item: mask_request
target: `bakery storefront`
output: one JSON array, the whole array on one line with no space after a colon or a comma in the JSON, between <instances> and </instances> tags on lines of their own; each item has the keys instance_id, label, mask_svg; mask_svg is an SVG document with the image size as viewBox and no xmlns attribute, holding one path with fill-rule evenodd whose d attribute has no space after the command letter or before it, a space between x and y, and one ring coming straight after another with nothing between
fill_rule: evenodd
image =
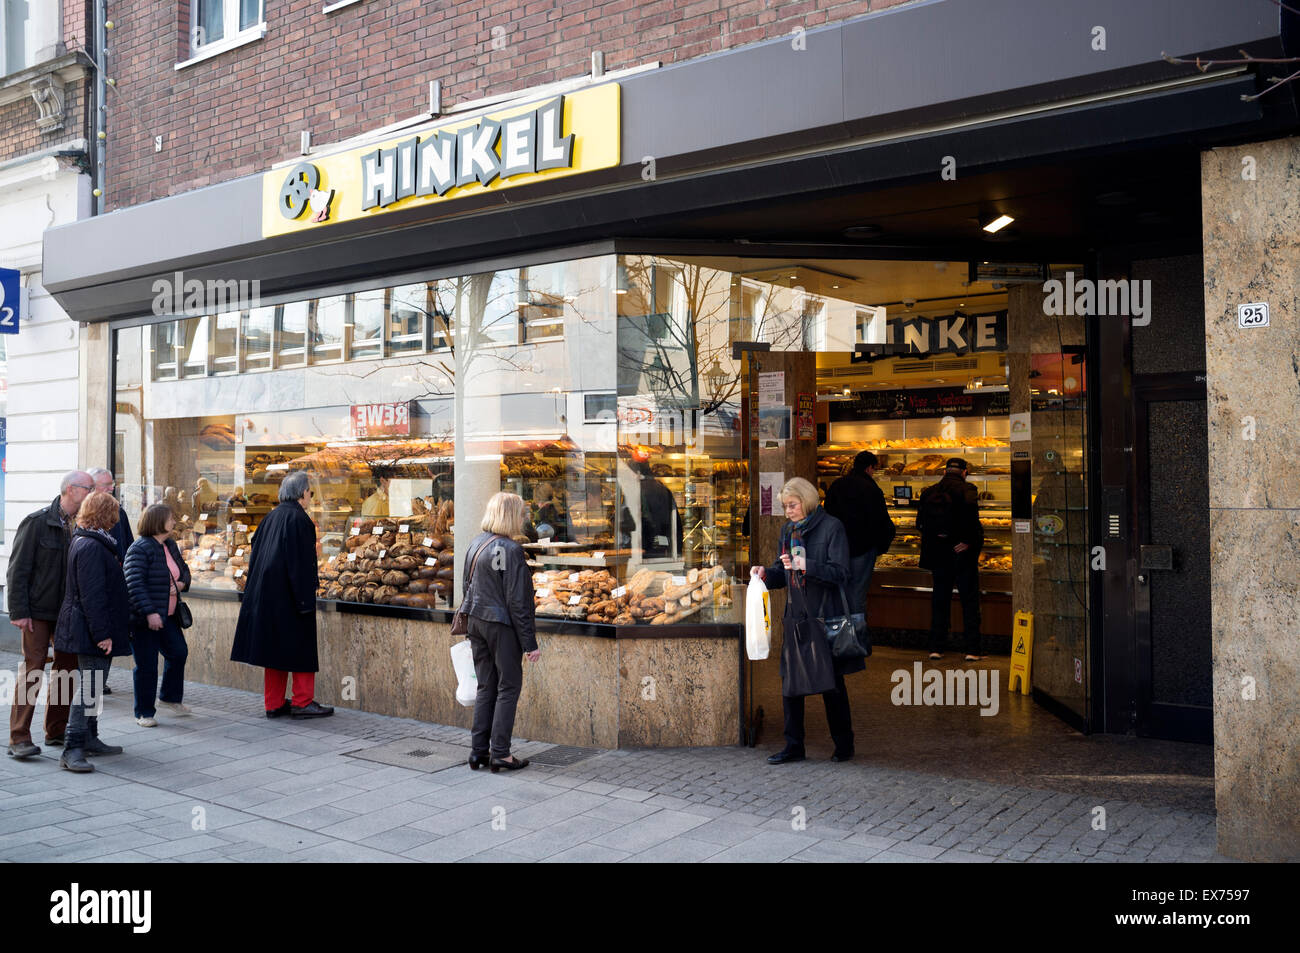
<instances>
[{"instance_id":1,"label":"bakery storefront","mask_svg":"<svg viewBox=\"0 0 1300 953\"><path fill-rule=\"evenodd\" d=\"M636 68L415 120L248 176L45 232L46 284L70 314L91 325L90 415L102 412L129 514L158 499L172 503L195 584L190 677L257 690L260 673L227 661L249 548L285 474L304 469L314 480L321 586L318 596L323 702L463 726L449 651L464 550L492 493L507 489L526 499L543 664L527 667L516 732L528 738L595 747L737 744L780 709L777 661L747 662L740 625L749 565L775 559L781 482L799 474L826 488L861 450L872 450L899 534L877 563L867 602L880 671L918 659L930 618L929 574L917 567L916 499L952 455L969 462L986 534L978 579L987 667L1006 669L1022 611L1033 623L1032 699L1004 697L1003 713L1050 712L1077 729L1206 741L1249 755L1264 729L1260 714L1211 703L1211 634L1244 596L1211 573L1209 545L1217 411L1207 412L1206 372L1251 386L1225 354L1272 360L1263 330L1223 344L1237 301L1260 301L1282 270L1247 279L1229 271L1263 254L1233 229L1246 212L1261 234L1288 234L1239 171L1247 158L1280 191L1297 123L1293 98L1251 99L1267 84L1251 69L1198 70L1165 62L1158 51L1286 53L1280 20L1208 1L1184 18L1156 3L1117 10L1110 35L1143 38L1098 58L1064 8L1007 0L1020 29L1052 49L1004 57L1005 28L968 3L912 4L805 33L803 49L781 38L664 68ZM968 36L938 73L911 52L916 36ZM853 697L854 712L883 725L888 685ZM1220 523L1216 559L1253 550ZM953 598L950 646L960 637L961 609ZM1249 461L1221 472L1263 472Z\"/></svg>"}]
</instances>

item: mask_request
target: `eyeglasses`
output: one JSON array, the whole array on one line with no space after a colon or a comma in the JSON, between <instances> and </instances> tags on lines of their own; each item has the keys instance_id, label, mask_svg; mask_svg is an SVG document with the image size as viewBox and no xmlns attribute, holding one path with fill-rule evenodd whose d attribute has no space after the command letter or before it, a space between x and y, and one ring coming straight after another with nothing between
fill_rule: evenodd
<instances>
[{"instance_id":1,"label":"eyeglasses","mask_svg":"<svg viewBox=\"0 0 1300 953\"><path fill-rule=\"evenodd\" d=\"M84 489L92 492L95 488L93 485L75 484L76 483L68 485L71 487L75 487Z\"/></svg>"}]
</instances>

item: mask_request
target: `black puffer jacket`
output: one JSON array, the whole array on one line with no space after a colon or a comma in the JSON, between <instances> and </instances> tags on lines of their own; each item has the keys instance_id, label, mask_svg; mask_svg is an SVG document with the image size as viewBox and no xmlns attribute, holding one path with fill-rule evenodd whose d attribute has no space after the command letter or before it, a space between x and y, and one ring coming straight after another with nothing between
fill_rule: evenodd
<instances>
[{"instance_id":1,"label":"black puffer jacket","mask_svg":"<svg viewBox=\"0 0 1300 953\"><path fill-rule=\"evenodd\" d=\"M117 543L112 537L92 530L77 529L69 549L65 595L55 628L54 645L58 651L103 657L131 654L129 635L129 600L121 566L117 563ZM106 653L97 645L104 640L112 640L111 650Z\"/></svg>"},{"instance_id":2,"label":"black puffer jacket","mask_svg":"<svg viewBox=\"0 0 1300 953\"><path fill-rule=\"evenodd\" d=\"M155 613L166 619L171 589L171 575L167 566L163 545L152 537L142 537L133 542L127 552L124 569L131 608L131 624L133 629L147 628L147 616ZM165 543L181 573L176 587L181 591L188 590L191 579L190 569L182 559L175 542L169 539Z\"/></svg>"},{"instance_id":3,"label":"black puffer jacket","mask_svg":"<svg viewBox=\"0 0 1300 953\"><path fill-rule=\"evenodd\" d=\"M515 630L523 653L537 650L533 582L522 547L510 538L484 532L473 538L467 550L462 591L464 595L460 609L473 617L510 626ZM471 570L474 580L470 585ZM473 563L477 556L477 568Z\"/></svg>"}]
</instances>

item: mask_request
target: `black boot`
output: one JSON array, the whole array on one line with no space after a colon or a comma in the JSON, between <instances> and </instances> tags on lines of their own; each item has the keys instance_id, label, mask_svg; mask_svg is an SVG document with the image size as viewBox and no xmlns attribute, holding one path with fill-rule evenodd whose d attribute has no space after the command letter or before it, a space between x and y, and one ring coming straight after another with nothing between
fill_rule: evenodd
<instances>
[{"instance_id":1,"label":"black boot","mask_svg":"<svg viewBox=\"0 0 1300 953\"><path fill-rule=\"evenodd\" d=\"M108 755L121 754L123 750L122 746L107 745L98 738L98 717L89 717L87 726L88 738L84 748L85 753L93 755Z\"/></svg>"},{"instance_id":2,"label":"black boot","mask_svg":"<svg viewBox=\"0 0 1300 953\"><path fill-rule=\"evenodd\" d=\"M86 759L86 750L80 746L75 748L65 748L60 760L61 768L77 773L89 773L95 771L94 767Z\"/></svg>"}]
</instances>

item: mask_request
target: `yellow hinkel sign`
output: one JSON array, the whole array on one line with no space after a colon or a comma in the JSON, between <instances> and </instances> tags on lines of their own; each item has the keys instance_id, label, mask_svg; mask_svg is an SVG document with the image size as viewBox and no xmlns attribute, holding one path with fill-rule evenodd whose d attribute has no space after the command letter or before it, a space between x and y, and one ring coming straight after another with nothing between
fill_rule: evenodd
<instances>
[{"instance_id":1,"label":"yellow hinkel sign","mask_svg":"<svg viewBox=\"0 0 1300 953\"><path fill-rule=\"evenodd\" d=\"M471 117L458 118L378 143L300 163L263 175L262 235L277 236L419 206L450 201L467 196L615 166L620 163L620 88L615 82Z\"/></svg>"}]
</instances>

